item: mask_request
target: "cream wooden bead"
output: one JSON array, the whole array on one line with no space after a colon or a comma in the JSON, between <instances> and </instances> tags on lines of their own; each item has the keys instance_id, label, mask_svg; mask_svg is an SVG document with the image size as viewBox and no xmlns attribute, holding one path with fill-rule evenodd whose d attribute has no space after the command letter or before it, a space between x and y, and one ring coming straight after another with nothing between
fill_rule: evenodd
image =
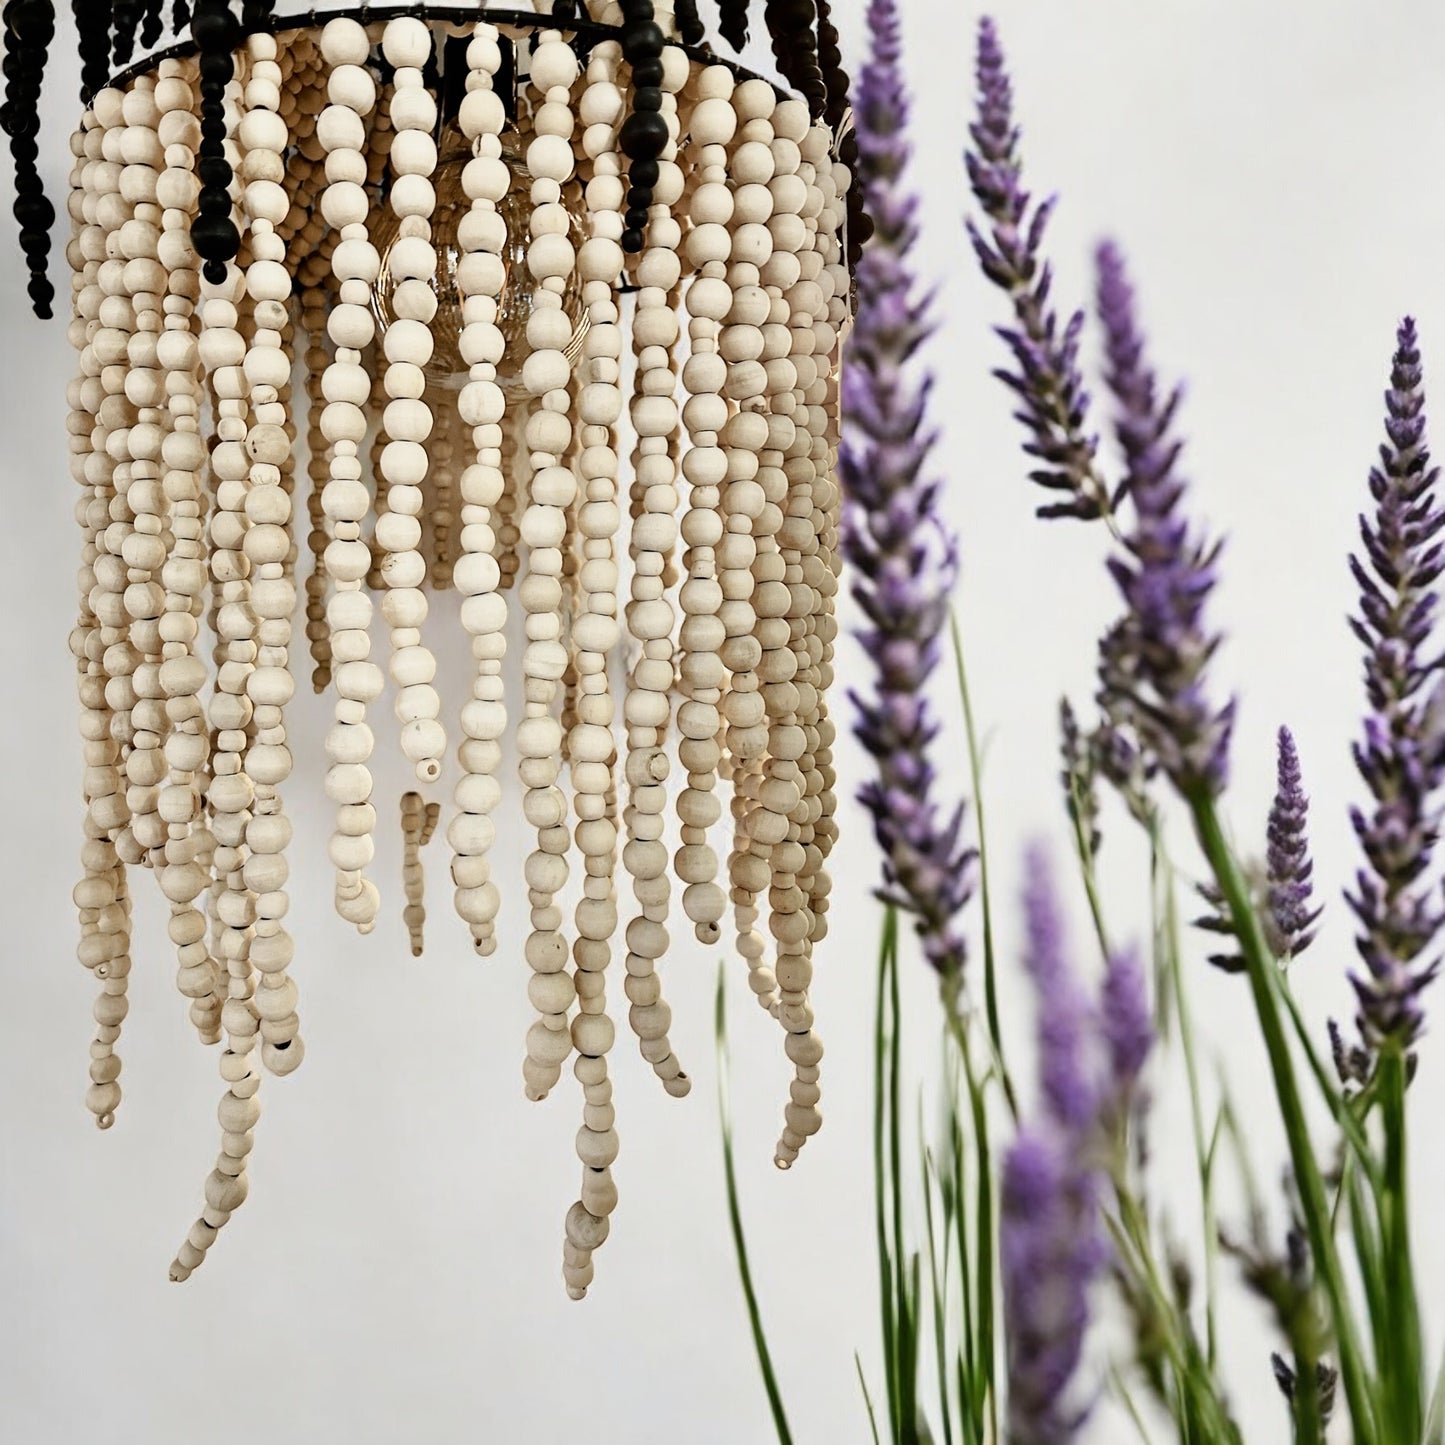
<instances>
[{"instance_id":1,"label":"cream wooden bead","mask_svg":"<svg viewBox=\"0 0 1445 1445\"><path fill-rule=\"evenodd\" d=\"M477 270L491 288L474 292L467 287L473 273L462 265L457 272L463 307L480 315L466 322L461 339L462 353L474 357L458 406L464 418L471 416L472 461L459 476L461 556L454 579L463 596L462 622L471 638L475 664L471 699L461 714L460 775L455 795L458 811L448 831L458 911L468 925L477 953L487 956L495 950L495 920L498 898L487 855L495 831L490 815L501 793L496 778L506 714L501 666L505 651L506 608L497 561L497 509L504 490L502 428L492 419L505 413L493 357L501 355L502 337L495 320L501 278L494 269ZM499 132L506 118L499 105L490 103L492 78L501 62L495 27L478 23L468 48L467 96L459 118L475 158L494 159L502 153ZM469 164L462 176L475 224L458 227L464 257L497 255L506 238L491 222L497 215L496 198L486 192L480 173Z\"/></svg>"}]
</instances>

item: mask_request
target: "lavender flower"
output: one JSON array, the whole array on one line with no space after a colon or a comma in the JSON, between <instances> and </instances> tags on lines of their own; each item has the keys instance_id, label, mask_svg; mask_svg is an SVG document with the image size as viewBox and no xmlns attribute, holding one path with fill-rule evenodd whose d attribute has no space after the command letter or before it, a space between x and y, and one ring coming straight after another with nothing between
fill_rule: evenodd
<instances>
[{"instance_id":1,"label":"lavender flower","mask_svg":"<svg viewBox=\"0 0 1445 1445\"><path fill-rule=\"evenodd\" d=\"M1297 956L1311 943L1321 908L1311 908L1313 871L1306 832L1308 809L1295 742L1287 726L1278 731L1277 788L1267 823L1267 891L1268 917L1274 937L1270 940L1278 957Z\"/></svg>"},{"instance_id":2,"label":"lavender flower","mask_svg":"<svg viewBox=\"0 0 1445 1445\"><path fill-rule=\"evenodd\" d=\"M934 800L936 775L927 755L937 731L926 697L928 680L937 666L957 564L957 544L938 507L938 483L920 476L937 437L925 420L931 382L909 380L908 363L932 329L926 299L916 299L907 259L916 237L916 201L900 184L910 151L905 139L908 105L900 68L900 40L896 0L872 0L868 11L874 50L856 89L859 176L876 230L857 267L858 313L841 380L848 430L839 463L846 500L844 547L854 575L854 594L870 624L859 634L876 673L876 691L868 698L854 692L857 735L876 763L879 774L860 791L884 857L885 896L915 916L928 959L945 976L956 980L965 960L965 945L955 920L972 892L974 854L961 843L962 805L942 820Z\"/></svg>"},{"instance_id":3,"label":"lavender flower","mask_svg":"<svg viewBox=\"0 0 1445 1445\"><path fill-rule=\"evenodd\" d=\"M1024 963L1035 989L1039 1012L1039 1060L1043 1108L1040 1119L1022 1129L1006 1157L1003 1174L1000 1250L1008 1357L1008 1438L1017 1445L1063 1445L1074 1438L1089 1412L1075 1401L1070 1386L1080 1361L1089 1322L1089 1291L1107 1258L1099 1207L1105 1119L1115 1097L1099 1087L1099 1020L1068 964L1048 859L1035 848L1027 855L1024 900L1027 938ZM1131 1067L1134 1045L1124 1046Z\"/></svg>"},{"instance_id":4,"label":"lavender flower","mask_svg":"<svg viewBox=\"0 0 1445 1445\"><path fill-rule=\"evenodd\" d=\"M1126 465L1125 489L1132 497L1134 524L1123 540L1128 555L1111 559L1110 568L1128 609L1100 646L1104 709L1116 723L1128 723L1182 793L1218 794L1224 786L1234 703L1216 711L1205 692L1205 673L1220 639L1204 626L1204 605L1214 585L1219 544L1194 536L1180 506L1185 488L1175 469L1182 444L1171 433L1181 394L1177 389L1161 402L1136 321L1133 295L1119 251L1107 242L1097 252L1099 315L1105 331L1108 366L1106 380L1117 404L1116 432Z\"/></svg>"},{"instance_id":5,"label":"lavender flower","mask_svg":"<svg viewBox=\"0 0 1445 1445\"><path fill-rule=\"evenodd\" d=\"M1127 1095L1140 1077L1152 1049L1155 1037L1144 974L1137 953L1131 949L1115 952L1108 960L1101 994L1100 1013L1101 1027L1108 1050L1110 1084L1121 1094Z\"/></svg>"},{"instance_id":6,"label":"lavender flower","mask_svg":"<svg viewBox=\"0 0 1445 1445\"><path fill-rule=\"evenodd\" d=\"M1078 343L1085 316L1077 310L1062 328L1050 302L1053 273L1041 254L1053 200L1035 204L1021 184L1020 133L1013 119L1011 85L993 21L985 17L979 25L977 48L978 110L970 131L973 146L964 157L973 192L990 223L987 237L971 219L967 228L985 277L1011 297L1016 324L997 330L1012 352L1013 368L993 373L1018 397L1016 417L1030 434L1024 450L1042 464L1030 473L1030 479L1049 490L1071 494L1068 500L1039 507L1039 515L1095 519L1109 510L1109 493L1096 467L1097 440L1084 432L1089 401L1078 368Z\"/></svg>"},{"instance_id":7,"label":"lavender flower","mask_svg":"<svg viewBox=\"0 0 1445 1445\"><path fill-rule=\"evenodd\" d=\"M1073 1135L1087 1131L1097 1114L1098 1094L1089 1052L1095 1020L1091 1005L1077 982L1065 953L1062 922L1060 918L1051 864L1045 850L1037 845L1030 848L1025 859L1026 876L1023 899L1026 925L1024 964L1038 1000L1039 1064L1045 1105L1052 1122Z\"/></svg>"},{"instance_id":8,"label":"lavender flower","mask_svg":"<svg viewBox=\"0 0 1445 1445\"><path fill-rule=\"evenodd\" d=\"M1061 1138L1025 1130L1009 1150L1002 1175L1000 1263L1004 1295L1008 1364L1008 1438L1013 1445L1066 1445L1083 1426L1088 1412L1071 1401L1069 1387L1078 1368L1089 1321L1089 1289L1103 1259L1091 1191L1082 1191Z\"/></svg>"},{"instance_id":9,"label":"lavender flower","mask_svg":"<svg viewBox=\"0 0 1445 1445\"><path fill-rule=\"evenodd\" d=\"M1440 788L1445 779L1445 700L1437 674L1441 659L1426 654L1438 604L1437 583L1445 563L1439 536L1445 521L1435 490L1437 475L1426 446L1423 385L1415 323L1408 317L1399 326L1386 407L1386 441L1368 481L1375 504L1374 516L1360 518L1363 557L1351 556L1350 565L1360 591L1359 615L1350 622L1365 651L1366 692L1371 711L1353 757L1375 803L1371 812L1355 808L1351 817L1366 858L1346 898L1360 925L1355 944L1368 972L1353 978L1360 1004L1360 1026L1369 1044L1411 1044L1424 1025L1420 996L1439 970L1439 958L1425 959L1445 919L1438 880L1429 875L1440 826Z\"/></svg>"}]
</instances>

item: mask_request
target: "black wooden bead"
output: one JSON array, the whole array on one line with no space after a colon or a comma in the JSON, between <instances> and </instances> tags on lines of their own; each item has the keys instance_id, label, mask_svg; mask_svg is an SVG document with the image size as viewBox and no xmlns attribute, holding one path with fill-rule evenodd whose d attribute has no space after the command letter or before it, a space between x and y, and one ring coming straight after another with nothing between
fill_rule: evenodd
<instances>
[{"instance_id":1,"label":"black wooden bead","mask_svg":"<svg viewBox=\"0 0 1445 1445\"><path fill-rule=\"evenodd\" d=\"M665 43L663 32L656 22L650 18L644 21L636 21L624 24L620 38L625 58L634 63L641 58L654 58L660 55Z\"/></svg>"},{"instance_id":2,"label":"black wooden bead","mask_svg":"<svg viewBox=\"0 0 1445 1445\"><path fill-rule=\"evenodd\" d=\"M639 229L629 229L624 231L621 244L624 251L629 254L637 254L643 249L645 242L644 233Z\"/></svg>"},{"instance_id":3,"label":"black wooden bead","mask_svg":"<svg viewBox=\"0 0 1445 1445\"><path fill-rule=\"evenodd\" d=\"M659 112L662 107L662 91L655 87L644 87L640 85L634 90L633 109L637 112Z\"/></svg>"},{"instance_id":4,"label":"black wooden bead","mask_svg":"<svg viewBox=\"0 0 1445 1445\"><path fill-rule=\"evenodd\" d=\"M625 214L625 225L627 229L640 231L645 227L649 217L649 213L646 207L638 205L630 205Z\"/></svg>"},{"instance_id":5,"label":"black wooden bead","mask_svg":"<svg viewBox=\"0 0 1445 1445\"><path fill-rule=\"evenodd\" d=\"M667 122L657 111L635 111L626 119L619 134L619 142L624 153L630 157L657 157L667 144L669 139L669 128Z\"/></svg>"},{"instance_id":6,"label":"black wooden bead","mask_svg":"<svg viewBox=\"0 0 1445 1445\"><path fill-rule=\"evenodd\" d=\"M628 180L633 186L651 189L656 185L660 174L660 167L657 160L649 158L634 159L629 169Z\"/></svg>"},{"instance_id":7,"label":"black wooden bead","mask_svg":"<svg viewBox=\"0 0 1445 1445\"><path fill-rule=\"evenodd\" d=\"M660 59L643 59L635 62L632 67L632 78L635 87L660 87L664 76L664 69Z\"/></svg>"}]
</instances>

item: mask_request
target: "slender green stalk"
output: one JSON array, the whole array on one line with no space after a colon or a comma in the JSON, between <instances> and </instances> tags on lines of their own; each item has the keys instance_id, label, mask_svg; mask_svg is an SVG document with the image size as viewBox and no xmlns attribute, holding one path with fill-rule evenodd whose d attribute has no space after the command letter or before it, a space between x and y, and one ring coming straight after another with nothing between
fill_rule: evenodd
<instances>
[{"instance_id":1,"label":"slender green stalk","mask_svg":"<svg viewBox=\"0 0 1445 1445\"><path fill-rule=\"evenodd\" d=\"M1421 1352L1420 1321L1411 1254L1407 1171L1406 1116L1407 1062L1403 1048L1388 1045L1380 1054L1377 1070L1380 1081L1385 1144L1384 1187L1378 1202L1389 1303L1388 1321L1389 1350L1380 1363L1386 1408L1392 1421L1391 1438L1410 1442L1420 1438L1422 1423L1423 1362Z\"/></svg>"},{"instance_id":2,"label":"slender green stalk","mask_svg":"<svg viewBox=\"0 0 1445 1445\"><path fill-rule=\"evenodd\" d=\"M1215 1206L1211 1151L1205 1130L1203 1095L1185 978L1182 965L1174 871L1156 814L1149 829L1153 878L1157 896L1162 900L1163 921L1160 936L1164 953L1164 970L1170 981L1170 993L1176 1014L1189 1094L1192 1133L1200 1187L1205 1273L1205 1298L1207 1357L1211 1369L1217 1361L1218 1227Z\"/></svg>"},{"instance_id":3,"label":"slender green stalk","mask_svg":"<svg viewBox=\"0 0 1445 1445\"><path fill-rule=\"evenodd\" d=\"M1330 1227L1330 1213L1324 1185L1309 1135L1288 1042L1279 1017L1277 967L1267 946L1245 880L1225 838L1212 797L1200 791L1188 797L1200 843L1229 908L1242 951L1274 1079L1277 1099L1287 1136L1315 1267L1328 1300L1340 1359L1341 1377L1349 1407L1357 1445L1379 1445L1378 1425L1373 1411L1365 1365L1341 1264Z\"/></svg>"},{"instance_id":4,"label":"slender green stalk","mask_svg":"<svg viewBox=\"0 0 1445 1445\"><path fill-rule=\"evenodd\" d=\"M989 1037L1004 1094L1011 1114L1018 1118L1016 1094L1005 1062L999 1018L997 991L997 971L990 883L989 851L987 846L985 804L982 783L982 757L968 681L960 628L956 614L951 617L951 636L958 684L965 725L978 847L980 900L983 926L985 1011Z\"/></svg>"},{"instance_id":5,"label":"slender green stalk","mask_svg":"<svg viewBox=\"0 0 1445 1445\"><path fill-rule=\"evenodd\" d=\"M892 1256L889 1240L886 1156L887 1115L885 1111L885 1081L888 1070L888 1056L894 1042L888 1021L889 973L896 958L897 930L896 912L891 906L886 909L880 951L875 1018L874 1062L874 1130L875 1224L880 1280L880 1306L883 1337L886 1395L892 1440L899 1439L899 1364Z\"/></svg>"},{"instance_id":6,"label":"slender green stalk","mask_svg":"<svg viewBox=\"0 0 1445 1445\"><path fill-rule=\"evenodd\" d=\"M947 1309L943 1289L943 1279L947 1272L948 1256L948 1237L945 1229L942 1261L940 1261L933 1205L937 1174L932 1154L926 1145L920 1107L920 1143L924 1164L924 1198L928 1260L933 1320L933 1333L940 1402L940 1411L945 1445L953 1445L953 1411L951 1406L947 1344Z\"/></svg>"},{"instance_id":7,"label":"slender green stalk","mask_svg":"<svg viewBox=\"0 0 1445 1445\"><path fill-rule=\"evenodd\" d=\"M863 1369L861 1358L855 1350L855 1366L869 1421L873 1445L881 1445L875 1408Z\"/></svg>"},{"instance_id":8,"label":"slender green stalk","mask_svg":"<svg viewBox=\"0 0 1445 1445\"><path fill-rule=\"evenodd\" d=\"M999 1439L997 1414L996 1305L994 1273L996 1262L994 1183L984 1082L977 1078L965 1029L960 1032L962 1056L974 1130L974 1143L978 1166L975 1214L976 1243L974 1251L977 1299L977 1354L974 1372L975 1383L983 1385L992 1439ZM979 1417L982 1422L983 1401L979 1401Z\"/></svg>"},{"instance_id":9,"label":"slender green stalk","mask_svg":"<svg viewBox=\"0 0 1445 1445\"><path fill-rule=\"evenodd\" d=\"M715 1001L715 1034L718 1065L718 1105L723 1147L728 1212L740 1279L746 1302L754 1345L779 1445L792 1445L792 1436L777 1380L754 1285L738 1194L729 1099L725 975L720 964Z\"/></svg>"}]
</instances>

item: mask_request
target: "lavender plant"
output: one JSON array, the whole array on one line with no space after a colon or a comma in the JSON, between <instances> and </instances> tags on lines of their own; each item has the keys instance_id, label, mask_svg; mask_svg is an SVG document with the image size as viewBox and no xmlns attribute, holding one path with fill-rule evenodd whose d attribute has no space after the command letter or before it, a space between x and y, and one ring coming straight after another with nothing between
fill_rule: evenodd
<instances>
[{"instance_id":1,"label":"lavender plant","mask_svg":"<svg viewBox=\"0 0 1445 1445\"><path fill-rule=\"evenodd\" d=\"M884 1406L875 1412L868 1365L858 1365L876 1441L1058 1445L1081 1439L1106 1392L1141 1425L1145 1393L1187 1445L1243 1445L1218 1347L1216 1308L1226 1262L1273 1319L1280 1347L1259 1365L1276 1382L1296 1445L1323 1445L1334 1420L1360 1445L1445 1445L1445 1384L1429 1393L1411 1251L1406 1104L1445 921L1445 891L1435 857L1445 805L1445 683L1435 625L1445 561L1445 515L1426 443L1422 366L1414 322L1401 322L1386 398L1386 428L1353 570L1368 714L1353 756L1370 798L1351 816L1364 859L1344 895L1356 922L1358 1043L1334 1023L1322 1051L1293 996L1316 971L1287 969L1313 942L1322 911L1308 833L1311 814L1294 734L1277 730L1275 783L1257 861L1237 854L1223 819L1236 710L1218 676L1220 635L1208 619L1223 552L1182 478L1181 390L1158 381L1121 250L1110 241L1097 248L1094 306L1118 467L1105 464L1084 379L1082 307L1062 319L1044 246L1053 201L1035 202L1025 184L1010 80L996 27L978 27L978 94L965 168L978 211L967 227L983 276L1007 296L1009 364L996 373L1014 399L1029 479L1056 495L1039 514L1102 522L1121 613L1098 644L1098 720L1089 727L1067 701L1060 710L1062 792L1099 952L1100 982L1090 989L1065 943L1065 899L1040 848L1025 859L1023 970L1036 998L1037 1098L1021 1102L1004 1065L991 986L994 958L980 768L960 659L974 811L941 800L930 752L939 732L925 692L936 674L959 555L932 476L931 380L919 360L934 326L910 265L919 213L906 184L908 111L896 0L869 0L873 51L858 88L858 179L877 228L858 269L858 322L844 363L846 542L874 677L855 697L858 735L877 772L862 791L883 856L883 922L874 1067L874 1154ZM1178 911L1180 873L1166 844L1171 819L1188 821L1211 910L1204 924L1230 941L1222 961L1258 1023L1290 1158L1286 1232L1272 1227L1224 1078L1208 1078L1188 1000L1191 965ZM943 977L945 1097L938 1145L906 1136L901 1075L900 914L913 918L925 957ZM1178 1201L1162 1201L1145 1142L1152 1076L1178 1063L1188 1086L1203 1244L1203 1289L1171 1230ZM1118 949L1094 865L1112 817L1110 791L1149 841L1151 948ZM1107 1292L1132 1324L1129 1349L1099 1372L1092 1330ZM788 1432L749 1274L731 1170L735 1233L758 1349L782 1440ZM1216 1177L1233 1161L1249 1202L1243 1219L1220 1219ZM981 913L986 1009L965 970L967 918ZM1309 1117L1321 1104L1332 1129L1326 1142ZM967 815L980 833L976 852L962 834Z\"/></svg>"}]
</instances>

